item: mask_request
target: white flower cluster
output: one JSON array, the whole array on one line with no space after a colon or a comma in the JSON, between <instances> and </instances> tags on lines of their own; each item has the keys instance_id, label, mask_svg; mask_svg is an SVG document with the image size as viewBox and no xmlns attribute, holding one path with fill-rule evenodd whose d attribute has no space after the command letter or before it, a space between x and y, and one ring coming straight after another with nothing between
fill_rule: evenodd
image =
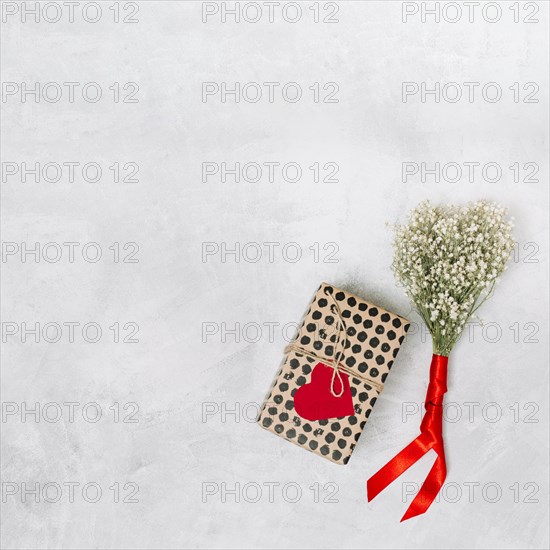
<instances>
[{"instance_id":1,"label":"white flower cluster","mask_svg":"<svg viewBox=\"0 0 550 550\"><path fill-rule=\"evenodd\" d=\"M420 204L411 214L409 223L395 228L393 269L399 282L403 284L409 297L432 334L435 353L447 356L458 339L467 321L492 293L499 276L504 271L514 245L511 222L507 220L507 210L495 204L482 201L462 206L433 206L428 200Z\"/></svg>"}]
</instances>

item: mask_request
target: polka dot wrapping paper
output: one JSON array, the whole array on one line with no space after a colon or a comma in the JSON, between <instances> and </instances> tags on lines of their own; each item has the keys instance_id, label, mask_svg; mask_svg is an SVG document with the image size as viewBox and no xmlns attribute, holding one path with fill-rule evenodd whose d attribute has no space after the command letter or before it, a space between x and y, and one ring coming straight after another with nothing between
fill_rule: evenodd
<instances>
[{"instance_id":1,"label":"polka dot wrapping paper","mask_svg":"<svg viewBox=\"0 0 550 550\"><path fill-rule=\"evenodd\" d=\"M323 283L316 292L301 324L294 342L285 350L286 354L258 418L258 424L265 429L337 464L347 464L396 358L409 326L408 320L343 290Z\"/></svg>"}]
</instances>

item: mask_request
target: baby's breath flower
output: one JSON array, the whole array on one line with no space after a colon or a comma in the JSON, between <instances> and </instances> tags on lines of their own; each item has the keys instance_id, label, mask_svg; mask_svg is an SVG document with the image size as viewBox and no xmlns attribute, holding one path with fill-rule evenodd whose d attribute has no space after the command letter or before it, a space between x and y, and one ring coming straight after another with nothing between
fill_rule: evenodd
<instances>
[{"instance_id":1,"label":"baby's breath flower","mask_svg":"<svg viewBox=\"0 0 550 550\"><path fill-rule=\"evenodd\" d=\"M411 214L408 224L395 227L393 268L398 281L403 284L408 295L432 334L435 354L448 356L468 320L492 293L500 275L504 270L514 245L512 234L512 223L507 218L507 210L493 203L480 201L463 206L434 206L424 200Z\"/></svg>"}]
</instances>

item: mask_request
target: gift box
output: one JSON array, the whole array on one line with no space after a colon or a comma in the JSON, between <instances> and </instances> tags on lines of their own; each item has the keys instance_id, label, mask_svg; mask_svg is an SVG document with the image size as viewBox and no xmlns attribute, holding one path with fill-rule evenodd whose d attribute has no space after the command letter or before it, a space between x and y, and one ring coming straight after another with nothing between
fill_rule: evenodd
<instances>
[{"instance_id":1,"label":"gift box","mask_svg":"<svg viewBox=\"0 0 550 550\"><path fill-rule=\"evenodd\" d=\"M409 326L408 320L341 289L323 283L315 294L294 340L285 350L284 360L259 414L258 423L263 428L337 464L347 464L396 358Z\"/></svg>"}]
</instances>

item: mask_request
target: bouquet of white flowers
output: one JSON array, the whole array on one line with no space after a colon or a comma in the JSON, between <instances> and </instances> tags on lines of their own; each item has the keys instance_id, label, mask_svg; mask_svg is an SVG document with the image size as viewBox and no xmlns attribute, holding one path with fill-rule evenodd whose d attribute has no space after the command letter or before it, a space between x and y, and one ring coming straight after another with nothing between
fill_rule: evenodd
<instances>
[{"instance_id":1,"label":"bouquet of white flowers","mask_svg":"<svg viewBox=\"0 0 550 550\"><path fill-rule=\"evenodd\" d=\"M446 470L442 431L442 407L446 384L448 357L469 319L492 294L499 277L505 269L514 245L511 222L507 220L507 210L497 205L482 201L462 206L433 206L426 200L412 212L408 224L395 226L393 270L431 334L433 341L433 355L430 373L430 381L425 402L426 413L422 421L419 435L415 440L368 480L367 487L369 501L432 448L438 457L419 492L401 521L425 512L435 498L445 480Z\"/></svg>"},{"instance_id":2,"label":"bouquet of white flowers","mask_svg":"<svg viewBox=\"0 0 550 550\"><path fill-rule=\"evenodd\" d=\"M395 230L393 268L397 279L401 283L432 336L434 354L448 356L468 320L492 294L499 277L504 270L514 245L511 222L506 219L506 210L493 203L477 202L460 207L454 206L433 206L426 200L414 210L407 225L397 226Z\"/></svg>"}]
</instances>

